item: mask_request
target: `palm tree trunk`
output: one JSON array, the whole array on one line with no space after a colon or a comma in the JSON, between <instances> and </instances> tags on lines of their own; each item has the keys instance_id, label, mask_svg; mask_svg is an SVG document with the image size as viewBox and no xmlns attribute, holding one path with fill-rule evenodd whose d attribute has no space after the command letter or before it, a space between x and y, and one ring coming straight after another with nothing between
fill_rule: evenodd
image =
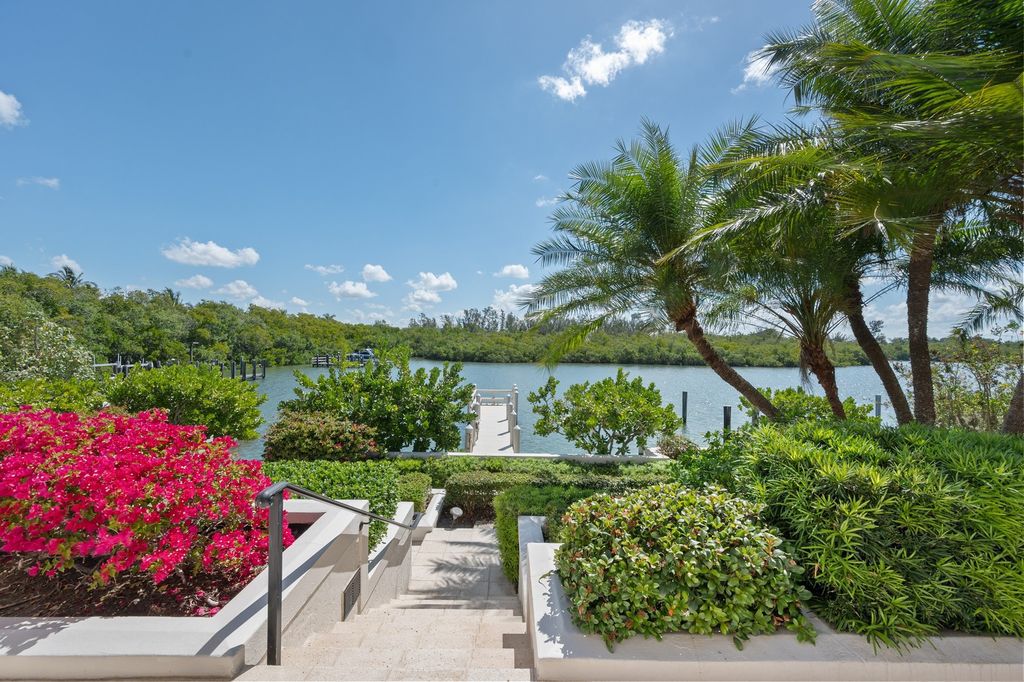
<instances>
[{"instance_id":1,"label":"palm tree trunk","mask_svg":"<svg viewBox=\"0 0 1024 682\"><path fill-rule=\"evenodd\" d=\"M706 338L702 329L696 317L696 308L687 311L676 320L676 331L684 331L704 361L718 376L735 389L765 416L770 419L774 420L778 417L778 412L774 405L757 389L726 363Z\"/></svg>"},{"instance_id":2,"label":"palm tree trunk","mask_svg":"<svg viewBox=\"0 0 1024 682\"><path fill-rule=\"evenodd\" d=\"M913 421L913 415L903 387L882 348L865 321L863 314L863 298L858 281L851 285L846 314L855 338L879 377L896 414L897 422L902 425Z\"/></svg>"},{"instance_id":3,"label":"palm tree trunk","mask_svg":"<svg viewBox=\"0 0 1024 682\"><path fill-rule=\"evenodd\" d=\"M840 420L846 420L845 409L839 395L835 374L835 367L821 346L814 346L801 344L801 351L807 365L815 375L825 394L827 400L835 417Z\"/></svg>"},{"instance_id":4,"label":"palm tree trunk","mask_svg":"<svg viewBox=\"0 0 1024 682\"><path fill-rule=\"evenodd\" d=\"M927 327L933 253L936 237L935 225L930 226L916 233L912 242L909 259L907 287L908 344L914 401L914 412L917 422L933 425L936 417L934 399L931 360Z\"/></svg>"},{"instance_id":5,"label":"palm tree trunk","mask_svg":"<svg viewBox=\"0 0 1024 682\"><path fill-rule=\"evenodd\" d=\"M1013 395L1010 404L1009 409L1003 421L1002 430L1005 433L1024 435L1024 373L1019 378Z\"/></svg>"}]
</instances>

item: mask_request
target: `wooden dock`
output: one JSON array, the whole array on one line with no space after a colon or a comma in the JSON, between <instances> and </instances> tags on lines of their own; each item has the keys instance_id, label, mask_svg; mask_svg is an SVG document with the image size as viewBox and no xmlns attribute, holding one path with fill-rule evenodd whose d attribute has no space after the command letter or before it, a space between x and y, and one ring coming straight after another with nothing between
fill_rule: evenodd
<instances>
[{"instance_id":1,"label":"wooden dock","mask_svg":"<svg viewBox=\"0 0 1024 682\"><path fill-rule=\"evenodd\" d=\"M466 427L464 442L465 451L477 454L507 454L520 452L521 429L518 424L518 388L514 385L509 389L475 389L469 408L476 415L476 419Z\"/></svg>"}]
</instances>

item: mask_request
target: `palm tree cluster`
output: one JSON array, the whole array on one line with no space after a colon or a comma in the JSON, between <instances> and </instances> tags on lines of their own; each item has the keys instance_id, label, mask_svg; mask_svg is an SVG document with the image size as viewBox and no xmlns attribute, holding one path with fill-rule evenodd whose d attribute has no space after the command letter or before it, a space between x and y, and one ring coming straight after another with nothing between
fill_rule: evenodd
<instances>
[{"instance_id":1,"label":"palm tree cluster","mask_svg":"<svg viewBox=\"0 0 1024 682\"><path fill-rule=\"evenodd\" d=\"M772 402L724 362L704 336L703 325L753 324L776 329L800 342L802 368L816 377L837 418L846 418L826 344L844 322L879 375L899 422L936 422L928 333L929 297L934 290L970 294L979 301L959 325L974 332L1005 315L1021 320L1021 264L1024 259L1024 75L1024 6L1017 0L818 0L810 26L769 35L759 57L796 104L790 121L771 125L752 120L728 125L680 158L663 128L644 120L639 140L618 143L612 161L580 166L552 219L555 236L533 249L542 263L560 268L545 277L524 303L535 320L575 322L552 349L552 359L584 342L588 334L620 316L642 314L652 327L684 331L710 367L770 419L777 414ZM870 281L879 293L905 291L913 406L865 317L864 283ZM1003 428L1020 433L1024 419L1020 381Z\"/></svg>"}]
</instances>

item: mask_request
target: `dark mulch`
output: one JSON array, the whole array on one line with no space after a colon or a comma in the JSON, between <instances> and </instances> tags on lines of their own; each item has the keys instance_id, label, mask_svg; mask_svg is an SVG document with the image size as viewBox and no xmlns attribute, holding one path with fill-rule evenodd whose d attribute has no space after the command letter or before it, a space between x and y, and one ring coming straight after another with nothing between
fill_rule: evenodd
<instances>
[{"instance_id":1,"label":"dark mulch","mask_svg":"<svg viewBox=\"0 0 1024 682\"><path fill-rule=\"evenodd\" d=\"M76 617L99 616L193 616L197 608L226 603L242 586L204 584L202 592L212 597L200 596L196 585L185 585L180 577L174 575L158 587L146 576L119 579L111 585L90 589L89 567L85 566L60 573L50 578L44 575L29 576L26 569L31 565L30 559L0 552L0 617Z\"/></svg>"}]
</instances>

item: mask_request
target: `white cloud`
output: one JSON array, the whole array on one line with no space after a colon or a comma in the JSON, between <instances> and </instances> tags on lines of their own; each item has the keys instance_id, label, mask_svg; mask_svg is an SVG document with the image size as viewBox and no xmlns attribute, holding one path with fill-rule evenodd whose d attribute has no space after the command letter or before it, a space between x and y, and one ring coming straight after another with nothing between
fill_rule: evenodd
<instances>
[{"instance_id":1,"label":"white cloud","mask_svg":"<svg viewBox=\"0 0 1024 682\"><path fill-rule=\"evenodd\" d=\"M50 263L52 267L59 270L64 267L69 267L75 272L81 274L82 270L81 266L74 260L69 257L65 254L61 254L50 259Z\"/></svg>"},{"instance_id":2,"label":"white cloud","mask_svg":"<svg viewBox=\"0 0 1024 682\"><path fill-rule=\"evenodd\" d=\"M328 286L328 291L338 299L347 298L371 298L376 296L377 294L369 290L366 284L362 282L356 282L347 280L339 284L333 280Z\"/></svg>"},{"instance_id":3,"label":"white cloud","mask_svg":"<svg viewBox=\"0 0 1024 682\"><path fill-rule=\"evenodd\" d=\"M533 177L533 181L543 182L548 180L548 177L542 174L539 174Z\"/></svg>"},{"instance_id":4,"label":"white cloud","mask_svg":"<svg viewBox=\"0 0 1024 682\"><path fill-rule=\"evenodd\" d=\"M404 310L419 312L441 302L441 298L439 294L434 291L423 289L415 289L403 298Z\"/></svg>"},{"instance_id":5,"label":"white cloud","mask_svg":"<svg viewBox=\"0 0 1024 682\"><path fill-rule=\"evenodd\" d=\"M0 267L5 267L14 265L14 261L10 258L4 255L0 255Z\"/></svg>"},{"instance_id":6,"label":"white cloud","mask_svg":"<svg viewBox=\"0 0 1024 682\"><path fill-rule=\"evenodd\" d=\"M201 274L197 274L189 278L175 281L176 286L184 288L201 289L208 288L213 285L213 281L209 278Z\"/></svg>"},{"instance_id":7,"label":"white cloud","mask_svg":"<svg viewBox=\"0 0 1024 682\"><path fill-rule=\"evenodd\" d=\"M606 52L601 44L593 42L589 36L584 38L577 47L570 50L562 67L565 76L545 75L538 78L538 84L544 90L563 100L572 101L587 94L586 85L608 86L623 69L636 65L642 65L653 55L664 51L666 42L673 34L671 25L665 20L653 19L643 22L631 20L622 25L614 39L617 50Z\"/></svg>"},{"instance_id":8,"label":"white cloud","mask_svg":"<svg viewBox=\"0 0 1024 682\"><path fill-rule=\"evenodd\" d=\"M258 290L244 280L239 279L228 283L213 293L222 294L238 300L251 300L259 295Z\"/></svg>"},{"instance_id":9,"label":"white cloud","mask_svg":"<svg viewBox=\"0 0 1024 682\"><path fill-rule=\"evenodd\" d=\"M457 283L455 279L449 272L445 272L440 275L436 275L431 272L420 272L417 279L407 282L409 286L415 289L419 289L444 292L453 290L457 288Z\"/></svg>"},{"instance_id":10,"label":"white cloud","mask_svg":"<svg viewBox=\"0 0 1024 682\"><path fill-rule=\"evenodd\" d=\"M560 201L557 197L539 197L535 202L535 207L541 208L554 205Z\"/></svg>"},{"instance_id":11,"label":"white cloud","mask_svg":"<svg viewBox=\"0 0 1024 682\"><path fill-rule=\"evenodd\" d=\"M250 302L252 305L269 309L280 310L285 310L286 308L285 304L281 302L268 299L260 295L256 295Z\"/></svg>"},{"instance_id":12,"label":"white cloud","mask_svg":"<svg viewBox=\"0 0 1024 682\"><path fill-rule=\"evenodd\" d=\"M291 304L301 307L305 307L309 305L309 302L301 298L293 296L290 300Z\"/></svg>"},{"instance_id":13,"label":"white cloud","mask_svg":"<svg viewBox=\"0 0 1024 682\"><path fill-rule=\"evenodd\" d=\"M322 276L325 276L334 274L338 274L344 271L343 266L335 264L327 265L319 265L305 264L304 268L312 271Z\"/></svg>"},{"instance_id":14,"label":"white cloud","mask_svg":"<svg viewBox=\"0 0 1024 682\"><path fill-rule=\"evenodd\" d=\"M365 264L362 270L362 278L367 282L386 282L392 279L391 275L387 272L383 266L372 264Z\"/></svg>"},{"instance_id":15,"label":"white cloud","mask_svg":"<svg viewBox=\"0 0 1024 682\"><path fill-rule=\"evenodd\" d=\"M507 277L519 279L527 279L529 276L529 271L527 266L520 264L507 264L500 271L493 273L495 277Z\"/></svg>"},{"instance_id":16,"label":"white cloud","mask_svg":"<svg viewBox=\"0 0 1024 682\"><path fill-rule=\"evenodd\" d=\"M574 101L578 98L586 94L586 90L583 85L580 77L574 77L570 80L559 76L551 76L545 75L538 78L538 83L543 90L550 93L563 100Z\"/></svg>"},{"instance_id":17,"label":"white cloud","mask_svg":"<svg viewBox=\"0 0 1024 682\"><path fill-rule=\"evenodd\" d=\"M185 238L176 245L162 249L162 254L171 261L189 265L233 268L246 265L253 265L259 261L260 257L256 250L250 247L233 250L219 245L212 241L200 242Z\"/></svg>"},{"instance_id":18,"label":"white cloud","mask_svg":"<svg viewBox=\"0 0 1024 682\"><path fill-rule=\"evenodd\" d=\"M17 186L22 187L30 185L36 185L55 190L60 189L60 179L55 177L47 177L35 176L33 177L26 177L18 178L16 182Z\"/></svg>"},{"instance_id":19,"label":"white cloud","mask_svg":"<svg viewBox=\"0 0 1024 682\"><path fill-rule=\"evenodd\" d=\"M746 56L743 82L730 90L733 95L745 90L749 87L762 87L770 83L779 67L770 65L770 59L765 55L761 54L761 49L749 52Z\"/></svg>"},{"instance_id":20,"label":"white cloud","mask_svg":"<svg viewBox=\"0 0 1024 682\"><path fill-rule=\"evenodd\" d=\"M448 271L438 275L431 272L420 272L416 280L411 280L406 283L413 290L403 298L404 310L419 311L441 302L441 298L438 292L446 292L456 289L458 285L454 277Z\"/></svg>"},{"instance_id":21,"label":"white cloud","mask_svg":"<svg viewBox=\"0 0 1024 682\"><path fill-rule=\"evenodd\" d=\"M522 299L528 296L534 291L535 285L531 284L514 285L514 284L509 286L507 290L495 290L492 302L493 307L504 310L507 312L514 312L520 310L520 303Z\"/></svg>"},{"instance_id":22,"label":"white cloud","mask_svg":"<svg viewBox=\"0 0 1024 682\"><path fill-rule=\"evenodd\" d=\"M0 126L11 128L18 125L25 125L29 122L24 116L22 112L22 106L18 99L13 95L0 91Z\"/></svg>"}]
</instances>

